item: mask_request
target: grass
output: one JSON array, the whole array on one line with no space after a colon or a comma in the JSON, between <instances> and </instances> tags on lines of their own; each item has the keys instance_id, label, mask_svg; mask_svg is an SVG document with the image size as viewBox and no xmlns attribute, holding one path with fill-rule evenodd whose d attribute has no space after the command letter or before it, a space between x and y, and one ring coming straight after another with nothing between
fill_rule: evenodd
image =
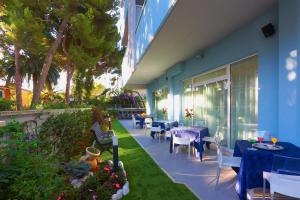
<instances>
[{"instance_id":1,"label":"grass","mask_svg":"<svg viewBox=\"0 0 300 200\"><path fill-rule=\"evenodd\" d=\"M113 121L113 129L115 132L119 139L119 160L122 160L124 164L126 172L127 172L130 186L130 193L123 199L128 200L165 200L170 199L174 200L178 199L183 200L192 200L197 198L185 185L181 184L174 183L160 168L127 131L118 121ZM112 159L112 155L105 152L101 155L103 160L108 159Z\"/></svg>"}]
</instances>

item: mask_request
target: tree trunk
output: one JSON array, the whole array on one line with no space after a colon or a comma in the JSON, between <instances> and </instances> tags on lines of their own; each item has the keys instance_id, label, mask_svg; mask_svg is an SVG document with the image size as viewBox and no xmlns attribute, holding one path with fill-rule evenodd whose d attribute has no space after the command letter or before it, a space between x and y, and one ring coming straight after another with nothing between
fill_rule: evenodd
<instances>
[{"instance_id":1,"label":"tree trunk","mask_svg":"<svg viewBox=\"0 0 300 200\"><path fill-rule=\"evenodd\" d=\"M20 61L20 46L17 44L16 43L14 47L15 55L15 82L16 96L16 100L17 110L20 110L22 106L22 96L21 92L22 80L21 74Z\"/></svg>"},{"instance_id":2,"label":"tree trunk","mask_svg":"<svg viewBox=\"0 0 300 200\"><path fill-rule=\"evenodd\" d=\"M60 25L56 38L52 44L51 47L48 52L44 61L42 71L40 77L39 76L37 87L33 94L31 105L32 106L36 103L37 103L40 97L42 91L44 87L48 73L50 67L54 56L63 38L63 36L68 24L68 20L69 16L66 16Z\"/></svg>"},{"instance_id":3,"label":"tree trunk","mask_svg":"<svg viewBox=\"0 0 300 200\"><path fill-rule=\"evenodd\" d=\"M9 87L11 82L11 78L13 78L9 75L8 75L5 83L5 87Z\"/></svg>"},{"instance_id":4,"label":"tree trunk","mask_svg":"<svg viewBox=\"0 0 300 200\"><path fill-rule=\"evenodd\" d=\"M33 93L36 91L38 78L36 74L34 74L32 75L33 83Z\"/></svg>"},{"instance_id":5,"label":"tree trunk","mask_svg":"<svg viewBox=\"0 0 300 200\"><path fill-rule=\"evenodd\" d=\"M53 88L51 82L48 80L46 80L46 85L47 89L49 92L53 92Z\"/></svg>"},{"instance_id":6,"label":"tree trunk","mask_svg":"<svg viewBox=\"0 0 300 200\"><path fill-rule=\"evenodd\" d=\"M70 102L70 85L74 71L74 68L71 62L68 62L67 67L67 72L66 83L65 98L67 104L71 103Z\"/></svg>"}]
</instances>

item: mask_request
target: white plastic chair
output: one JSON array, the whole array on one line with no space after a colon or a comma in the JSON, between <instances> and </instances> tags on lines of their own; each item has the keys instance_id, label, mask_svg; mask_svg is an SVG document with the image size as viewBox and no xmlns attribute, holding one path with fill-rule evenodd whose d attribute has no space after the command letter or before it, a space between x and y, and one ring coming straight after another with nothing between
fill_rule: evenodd
<instances>
[{"instance_id":1,"label":"white plastic chair","mask_svg":"<svg viewBox=\"0 0 300 200\"><path fill-rule=\"evenodd\" d=\"M165 133L164 138L166 142L168 140L166 139L171 137L171 130L166 130Z\"/></svg>"},{"instance_id":2,"label":"white plastic chair","mask_svg":"<svg viewBox=\"0 0 300 200\"><path fill-rule=\"evenodd\" d=\"M265 194L266 182L267 180L270 184L270 190L271 200L273 200L275 192L278 193L292 197L296 198L300 198L300 168L299 170L300 164L300 160L299 158L295 158L280 156L274 156L273 161L272 172L263 172L263 199L265 199ZM296 175L279 174L280 172L282 173L283 172L291 174L298 174Z\"/></svg>"},{"instance_id":3,"label":"white plastic chair","mask_svg":"<svg viewBox=\"0 0 300 200\"><path fill-rule=\"evenodd\" d=\"M185 138L177 137L174 133L173 138L173 149L175 152L175 144L178 145L176 149L176 155L178 152L178 147L182 145L188 146L188 158L190 158L191 143L190 138L186 137Z\"/></svg>"},{"instance_id":4,"label":"white plastic chair","mask_svg":"<svg viewBox=\"0 0 300 200\"><path fill-rule=\"evenodd\" d=\"M206 142L215 143L215 138L213 137L204 137L203 136L202 141ZM219 127L218 125L216 131L215 136L219 136Z\"/></svg>"},{"instance_id":5,"label":"white plastic chair","mask_svg":"<svg viewBox=\"0 0 300 200\"><path fill-rule=\"evenodd\" d=\"M145 126L145 136L147 134L147 130L151 130L152 126L152 118L145 118L145 122L144 120Z\"/></svg>"},{"instance_id":6,"label":"white plastic chair","mask_svg":"<svg viewBox=\"0 0 300 200\"><path fill-rule=\"evenodd\" d=\"M140 122L139 120L136 120L134 115L132 114L133 128L136 128L137 126Z\"/></svg>"},{"instance_id":7,"label":"white plastic chair","mask_svg":"<svg viewBox=\"0 0 300 200\"><path fill-rule=\"evenodd\" d=\"M154 127L152 126L150 130L150 131L155 133L154 137L158 138L159 140L160 143L160 138L162 130L160 126L156 127Z\"/></svg>"},{"instance_id":8,"label":"white plastic chair","mask_svg":"<svg viewBox=\"0 0 300 200\"><path fill-rule=\"evenodd\" d=\"M241 162L241 157L224 156L221 149L221 141L220 136L215 136L215 143L217 147L217 157L218 165L216 179L216 187L218 186L221 170L226 167L238 167L239 169Z\"/></svg>"}]
</instances>

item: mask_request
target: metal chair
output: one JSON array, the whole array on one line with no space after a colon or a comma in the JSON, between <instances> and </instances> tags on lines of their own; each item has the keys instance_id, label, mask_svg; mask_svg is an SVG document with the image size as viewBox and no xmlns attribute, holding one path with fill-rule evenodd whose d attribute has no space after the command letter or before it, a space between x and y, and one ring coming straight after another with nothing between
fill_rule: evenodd
<instances>
[{"instance_id":1,"label":"metal chair","mask_svg":"<svg viewBox=\"0 0 300 200\"><path fill-rule=\"evenodd\" d=\"M92 146L95 146L96 142L98 145L100 150L100 154L102 154L103 151L107 151L111 153L112 153L111 149L112 147L112 137L114 136L114 132L112 131L108 131L106 132L102 131L98 122L95 122L92 127L90 131L94 136L95 139Z\"/></svg>"},{"instance_id":2,"label":"metal chair","mask_svg":"<svg viewBox=\"0 0 300 200\"><path fill-rule=\"evenodd\" d=\"M300 158L295 158L275 155L273 159L272 171L268 172L264 171L263 174L263 199L265 199L265 194L266 182L267 180L270 184L270 190L271 200L273 200L275 192L278 193L292 197L296 198L300 198Z\"/></svg>"},{"instance_id":3,"label":"metal chair","mask_svg":"<svg viewBox=\"0 0 300 200\"><path fill-rule=\"evenodd\" d=\"M221 149L221 140L220 136L216 135L215 138L215 143L217 147L217 157L218 165L216 179L216 187L218 186L219 180L220 175L222 168L229 167L238 167L239 169L241 161L241 157L224 156Z\"/></svg>"}]
</instances>

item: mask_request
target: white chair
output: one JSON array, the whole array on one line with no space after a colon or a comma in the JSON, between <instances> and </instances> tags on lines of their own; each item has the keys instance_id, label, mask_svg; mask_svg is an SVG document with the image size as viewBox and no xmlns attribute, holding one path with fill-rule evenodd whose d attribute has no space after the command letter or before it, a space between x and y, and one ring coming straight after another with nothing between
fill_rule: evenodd
<instances>
[{"instance_id":1,"label":"white chair","mask_svg":"<svg viewBox=\"0 0 300 200\"><path fill-rule=\"evenodd\" d=\"M166 142L167 140L167 138L171 138L171 130L166 130L165 133L164 138Z\"/></svg>"},{"instance_id":2,"label":"white chair","mask_svg":"<svg viewBox=\"0 0 300 200\"><path fill-rule=\"evenodd\" d=\"M215 137L204 137L203 136L202 141L206 142L215 143ZM219 129L220 129L218 125L216 131L215 136L219 136Z\"/></svg>"},{"instance_id":3,"label":"white chair","mask_svg":"<svg viewBox=\"0 0 300 200\"><path fill-rule=\"evenodd\" d=\"M178 145L176 149L176 153L177 155L178 151L179 146L185 145L183 146L188 146L188 158L190 158L191 143L190 138L186 137L185 138L177 137L174 133L173 138L173 149L175 152L175 145Z\"/></svg>"},{"instance_id":4,"label":"white chair","mask_svg":"<svg viewBox=\"0 0 300 200\"><path fill-rule=\"evenodd\" d=\"M135 128L137 127L138 124L139 126L140 120L136 120L134 114L132 114L133 128Z\"/></svg>"},{"instance_id":5,"label":"white chair","mask_svg":"<svg viewBox=\"0 0 300 200\"><path fill-rule=\"evenodd\" d=\"M296 198L300 198L300 168L299 170L300 164L300 159L298 158L293 158L281 156L274 156L272 170L272 172L263 172L263 199L265 199L265 194L266 182L267 180L270 184L270 190L271 200L273 200L275 192L278 193L292 197ZM279 174L280 172L282 173L283 172L291 174L298 174L296 175Z\"/></svg>"},{"instance_id":6,"label":"white chair","mask_svg":"<svg viewBox=\"0 0 300 200\"><path fill-rule=\"evenodd\" d=\"M147 134L147 130L151 130L152 126L152 118L145 118L145 122L144 120L145 126L145 136Z\"/></svg>"},{"instance_id":7,"label":"white chair","mask_svg":"<svg viewBox=\"0 0 300 200\"><path fill-rule=\"evenodd\" d=\"M265 193L266 179L270 184L270 190L271 200L273 200L275 192L278 193L292 197L296 198L300 198L300 176L289 175L273 173L274 172L263 172L264 183L263 194L263 199L265 199Z\"/></svg>"},{"instance_id":8,"label":"white chair","mask_svg":"<svg viewBox=\"0 0 300 200\"><path fill-rule=\"evenodd\" d=\"M154 136L154 137L159 139L159 143L160 142L160 138L162 130L160 126L156 127L154 127L152 126L150 130L150 131L155 133Z\"/></svg>"},{"instance_id":9,"label":"white chair","mask_svg":"<svg viewBox=\"0 0 300 200\"><path fill-rule=\"evenodd\" d=\"M224 156L221 149L221 141L220 136L215 136L215 143L217 147L217 157L218 165L216 179L216 187L218 186L221 170L226 167L240 167L241 159L241 157Z\"/></svg>"}]
</instances>

